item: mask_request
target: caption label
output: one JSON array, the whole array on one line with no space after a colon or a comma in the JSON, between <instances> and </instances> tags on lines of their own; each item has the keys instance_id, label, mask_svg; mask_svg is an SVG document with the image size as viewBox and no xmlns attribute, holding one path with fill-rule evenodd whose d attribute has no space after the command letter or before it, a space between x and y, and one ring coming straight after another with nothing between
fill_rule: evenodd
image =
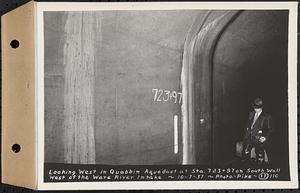
<instances>
[{"instance_id":1,"label":"caption label","mask_svg":"<svg viewBox=\"0 0 300 193\"><path fill-rule=\"evenodd\" d=\"M92 181L157 181L164 180L168 181L175 180L278 180L280 176L280 168L266 168L254 169L248 168L244 169L230 168L199 168L195 167L181 168L162 168L158 169L144 168L123 168L125 169L115 168L111 167L111 168L83 169L85 168L71 169L49 169L45 171L45 182L69 182Z\"/></svg>"}]
</instances>

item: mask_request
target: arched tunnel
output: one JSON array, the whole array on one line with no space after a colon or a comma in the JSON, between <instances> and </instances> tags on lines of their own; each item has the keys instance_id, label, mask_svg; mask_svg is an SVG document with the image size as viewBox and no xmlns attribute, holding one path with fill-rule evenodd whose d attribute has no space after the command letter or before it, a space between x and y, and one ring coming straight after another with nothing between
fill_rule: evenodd
<instances>
[{"instance_id":1,"label":"arched tunnel","mask_svg":"<svg viewBox=\"0 0 300 193\"><path fill-rule=\"evenodd\" d=\"M235 158L235 147L237 142L242 140L246 127L247 116L251 110L251 104L255 98L260 97L264 100L264 110L271 114L273 122L273 131L271 141L273 153L269 153L273 164L283 166L288 164L288 54L288 11L253 11L249 10L241 11L230 11L208 11L201 13L195 21L186 38L182 71L183 103L182 109L183 121L188 123L182 127L186 132L183 140L185 144L183 162L189 164L200 164L227 165L232 163Z\"/></svg>"}]
</instances>

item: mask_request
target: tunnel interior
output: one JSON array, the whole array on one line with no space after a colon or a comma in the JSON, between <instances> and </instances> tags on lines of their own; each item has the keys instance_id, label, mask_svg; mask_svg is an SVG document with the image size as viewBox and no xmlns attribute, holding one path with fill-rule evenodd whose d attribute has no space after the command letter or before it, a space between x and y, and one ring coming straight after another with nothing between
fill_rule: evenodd
<instances>
[{"instance_id":1,"label":"tunnel interior","mask_svg":"<svg viewBox=\"0 0 300 193\"><path fill-rule=\"evenodd\" d=\"M223 165L230 164L235 158L235 147L237 142L242 140L252 103L255 98L260 97L264 100L264 111L268 112L272 116L273 132L269 140L272 147L270 155L271 163L280 166L288 166L288 58L288 11L281 10L279 11L243 11L227 28L222 34L217 44L213 58L212 83L212 93L213 97L212 106L212 138L211 142L212 150L212 163L218 165Z\"/></svg>"},{"instance_id":2,"label":"tunnel interior","mask_svg":"<svg viewBox=\"0 0 300 193\"><path fill-rule=\"evenodd\" d=\"M95 66L97 70L95 89L95 110L96 114L95 129L97 163L124 164L176 164L181 163L182 151L182 139L179 134L179 152L174 153L173 129L173 115L180 116L181 104L170 101L154 101L153 89L164 90L180 91L180 78L184 40L195 17L200 12L196 10L178 13L174 11L167 13L161 12L125 12L127 11L98 13L102 18L101 32L103 39L96 44L95 49L97 53ZM254 98L261 97L264 101L264 109L273 116L272 149L275 155L274 162L280 166L288 166L288 58L288 11L284 10L265 11L247 10L240 13L223 31L214 50L210 74L206 74L211 80L211 85L201 85L212 92L211 102L211 114L212 128L207 129L203 132L196 132L194 139L197 160L204 160L205 164L212 163L218 165L225 165L235 159L235 146L237 142L242 140L246 122ZM65 80L64 73L62 48L64 44L64 13L56 12L45 14L45 118L45 161L50 162L63 162L62 158L64 153L61 147L65 142L62 133L63 118L63 85ZM213 10L205 22L209 24L225 12ZM199 17L201 22L206 12L201 11ZM166 23L171 21L172 25L165 26ZM180 126L178 133L182 133Z\"/></svg>"}]
</instances>

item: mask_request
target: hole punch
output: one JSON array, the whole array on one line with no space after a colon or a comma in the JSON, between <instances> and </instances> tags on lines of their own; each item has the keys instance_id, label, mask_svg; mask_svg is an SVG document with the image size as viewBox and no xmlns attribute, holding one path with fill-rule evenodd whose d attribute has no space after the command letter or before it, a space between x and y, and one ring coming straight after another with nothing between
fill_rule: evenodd
<instances>
[{"instance_id":1,"label":"hole punch","mask_svg":"<svg viewBox=\"0 0 300 193\"><path fill-rule=\"evenodd\" d=\"M14 144L12 147L12 151L15 153L16 153L20 152L21 148L22 147L18 144Z\"/></svg>"},{"instance_id":2,"label":"hole punch","mask_svg":"<svg viewBox=\"0 0 300 193\"><path fill-rule=\"evenodd\" d=\"M10 46L15 49L19 47L20 44L18 40L15 39L10 42Z\"/></svg>"}]
</instances>

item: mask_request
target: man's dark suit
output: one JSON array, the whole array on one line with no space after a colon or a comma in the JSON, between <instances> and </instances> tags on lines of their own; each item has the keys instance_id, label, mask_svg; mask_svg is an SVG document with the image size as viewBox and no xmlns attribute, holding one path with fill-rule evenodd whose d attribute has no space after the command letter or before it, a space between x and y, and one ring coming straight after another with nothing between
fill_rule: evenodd
<instances>
[{"instance_id":1,"label":"man's dark suit","mask_svg":"<svg viewBox=\"0 0 300 193\"><path fill-rule=\"evenodd\" d=\"M248 154L254 146L256 155L261 154L262 154L265 149L268 155L268 153L270 146L269 140L271 132L272 132L272 117L268 114L263 111L262 111L260 115L257 119L252 128L251 128L255 114L255 111L251 111L253 112L250 112L246 127L247 129L244 136L243 145L244 149L243 153L248 150ZM265 137L266 141L262 143L261 144L260 140L261 137ZM245 155L248 156L250 155Z\"/></svg>"}]
</instances>

